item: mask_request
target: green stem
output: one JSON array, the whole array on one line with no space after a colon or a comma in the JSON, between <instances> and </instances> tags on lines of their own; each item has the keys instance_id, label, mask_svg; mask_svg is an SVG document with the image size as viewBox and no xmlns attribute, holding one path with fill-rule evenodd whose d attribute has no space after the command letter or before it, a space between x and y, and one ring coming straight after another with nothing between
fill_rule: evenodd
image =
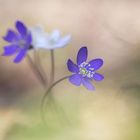
<instances>
[{"instance_id":1,"label":"green stem","mask_svg":"<svg viewBox=\"0 0 140 140\"><path fill-rule=\"evenodd\" d=\"M45 82L44 78L40 72L38 68L34 63L29 55L27 55L27 59L30 66L32 70L37 77L41 84L45 87L46 87L46 80Z\"/></svg>"},{"instance_id":2,"label":"green stem","mask_svg":"<svg viewBox=\"0 0 140 140\"><path fill-rule=\"evenodd\" d=\"M44 112L43 108L44 110L44 106L45 100L48 95L55 86L62 81L68 78L70 76L66 76L62 78L53 83L47 90L44 95L41 102L41 116L44 123L46 122L45 119Z\"/></svg>"}]
</instances>

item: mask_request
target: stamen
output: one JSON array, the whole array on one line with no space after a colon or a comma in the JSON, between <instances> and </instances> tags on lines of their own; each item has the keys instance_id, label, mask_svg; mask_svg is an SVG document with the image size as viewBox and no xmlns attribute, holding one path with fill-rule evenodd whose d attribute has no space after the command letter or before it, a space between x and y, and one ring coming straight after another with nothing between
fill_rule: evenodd
<instances>
[{"instance_id":1,"label":"stamen","mask_svg":"<svg viewBox=\"0 0 140 140\"><path fill-rule=\"evenodd\" d=\"M79 74L80 74L84 77L92 78L95 72L94 73L94 68L89 67L92 65L88 64L90 63L84 62L83 63L79 65Z\"/></svg>"}]
</instances>

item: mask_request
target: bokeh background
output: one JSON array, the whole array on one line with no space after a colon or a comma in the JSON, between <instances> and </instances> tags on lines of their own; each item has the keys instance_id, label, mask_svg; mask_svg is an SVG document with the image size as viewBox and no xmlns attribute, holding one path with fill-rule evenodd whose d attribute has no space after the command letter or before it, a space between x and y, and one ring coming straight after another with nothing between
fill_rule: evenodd
<instances>
[{"instance_id":1,"label":"bokeh background","mask_svg":"<svg viewBox=\"0 0 140 140\"><path fill-rule=\"evenodd\" d=\"M41 25L49 32L54 29L60 29L64 35L70 33L72 36L72 40L67 48L55 50L56 68L55 78L56 80L68 74L66 63L68 58L75 60L78 49L82 46L88 46L89 52L89 59L100 57L104 59L104 65L100 71L105 76L105 80L98 83L94 82L96 89L94 92L88 91L83 87L76 87L72 85L66 80L55 87L52 93L53 99L46 106L46 126L42 123L40 115L40 109L41 99L45 91L32 71L29 66L26 59L19 64L14 64L12 61L12 57L4 57L0 56L0 140L44 140L48 139L55 140L124 140L140 140L140 0L23 0L0 0L0 19L1 23L0 28L0 36L5 35L6 31L9 27L13 28L16 20L21 20L26 23L29 27L37 25ZM48 76L50 71L50 55L49 51L42 51L41 49L40 53L42 64ZM0 37L0 52L2 53L5 43ZM28 53L32 56L32 50Z\"/></svg>"}]
</instances>

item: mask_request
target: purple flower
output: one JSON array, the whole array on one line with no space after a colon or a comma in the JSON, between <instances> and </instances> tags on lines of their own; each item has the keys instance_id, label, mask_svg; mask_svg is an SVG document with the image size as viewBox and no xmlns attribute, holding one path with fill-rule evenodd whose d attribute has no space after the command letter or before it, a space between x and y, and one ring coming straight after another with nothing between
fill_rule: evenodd
<instances>
[{"instance_id":1,"label":"purple flower","mask_svg":"<svg viewBox=\"0 0 140 140\"><path fill-rule=\"evenodd\" d=\"M6 35L2 38L9 43L10 43L9 45L2 47L4 48L4 52L3 55L6 56L10 56L16 54L17 54L14 60L15 64L16 63L22 62L21 61L25 56L31 44L32 40L31 34L27 29L27 28L21 21L17 21L15 27L16 25L16 28L18 32L12 31L14 30L9 29Z\"/></svg>"},{"instance_id":2,"label":"purple flower","mask_svg":"<svg viewBox=\"0 0 140 140\"><path fill-rule=\"evenodd\" d=\"M81 47L77 55L77 64L74 64L70 58L67 62L67 66L69 71L73 73L75 73L69 77L69 81L73 84L77 86L80 86L82 83L87 89L92 90L94 90L94 86L91 83L91 82L94 78L95 81L100 81L104 79L104 77L100 74L96 72L103 64L103 60L99 58L91 60L92 61L86 62L87 60L88 52L87 47Z\"/></svg>"}]
</instances>

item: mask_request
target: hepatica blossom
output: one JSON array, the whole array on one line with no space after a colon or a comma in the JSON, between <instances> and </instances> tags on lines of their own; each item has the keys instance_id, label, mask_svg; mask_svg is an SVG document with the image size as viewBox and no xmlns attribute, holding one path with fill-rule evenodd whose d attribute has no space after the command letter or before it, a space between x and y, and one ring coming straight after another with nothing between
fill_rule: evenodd
<instances>
[{"instance_id":1,"label":"hepatica blossom","mask_svg":"<svg viewBox=\"0 0 140 140\"><path fill-rule=\"evenodd\" d=\"M92 61L86 62L87 60L88 52L87 47L81 47L77 55L77 64L75 64L69 59L67 63L68 70L73 73L75 73L69 77L69 81L73 84L77 86L80 86L82 83L87 89L92 90L94 89L94 87L91 83L92 80L99 81L103 80L104 79L103 75L102 75L98 73L97 74L97 70L103 65L103 60L99 58L91 60Z\"/></svg>"},{"instance_id":2,"label":"hepatica blossom","mask_svg":"<svg viewBox=\"0 0 140 140\"><path fill-rule=\"evenodd\" d=\"M63 37L61 37L61 34L59 30L53 30L50 34L44 31L43 28L42 28L38 26L31 28L30 29L32 36L33 40L32 42L32 46L37 49L41 49L40 48L44 49L48 49L52 50L53 49L64 47L70 42L71 38L71 36L69 35L67 35Z\"/></svg>"},{"instance_id":3,"label":"hepatica blossom","mask_svg":"<svg viewBox=\"0 0 140 140\"><path fill-rule=\"evenodd\" d=\"M6 35L2 38L9 43L10 43L9 45L2 47L4 48L4 52L3 55L6 56L10 56L16 54L17 54L14 60L15 64L16 63L22 62L21 61L25 56L31 44L32 40L31 34L28 30L26 26L21 21L17 21L15 25L18 32L14 31L10 29L8 31Z\"/></svg>"}]
</instances>

